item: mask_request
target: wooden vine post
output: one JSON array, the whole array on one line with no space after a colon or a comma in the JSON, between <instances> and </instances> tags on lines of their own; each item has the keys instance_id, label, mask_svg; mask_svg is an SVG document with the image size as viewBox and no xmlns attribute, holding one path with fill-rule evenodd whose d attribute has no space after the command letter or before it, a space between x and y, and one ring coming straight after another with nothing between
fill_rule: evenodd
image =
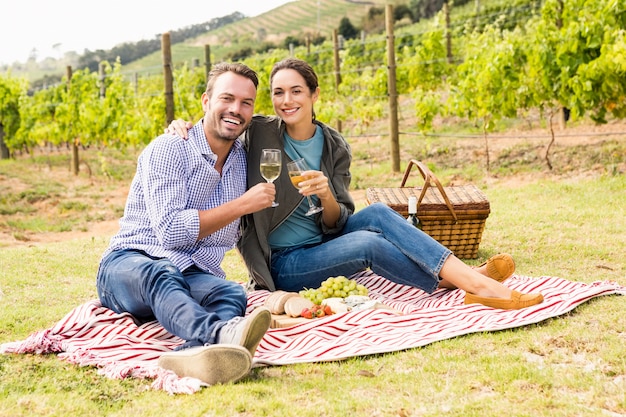
<instances>
[{"instance_id":1,"label":"wooden vine post","mask_svg":"<svg viewBox=\"0 0 626 417\"><path fill-rule=\"evenodd\" d=\"M5 134L4 127L2 123L0 123L0 159L8 159L12 156L7 146L4 141Z\"/></svg>"},{"instance_id":2,"label":"wooden vine post","mask_svg":"<svg viewBox=\"0 0 626 417\"><path fill-rule=\"evenodd\" d=\"M99 95L102 100L106 97L106 80L105 67L105 63L100 61L99 66L99 78L100 84Z\"/></svg>"},{"instance_id":3,"label":"wooden vine post","mask_svg":"<svg viewBox=\"0 0 626 417\"><path fill-rule=\"evenodd\" d=\"M396 87L396 74L395 51L394 26L394 22L393 5L389 4L386 7L386 22L387 44L388 86L389 118L389 125L391 148L392 171L395 173L400 172L399 130L398 127L398 99Z\"/></svg>"},{"instance_id":4,"label":"wooden vine post","mask_svg":"<svg viewBox=\"0 0 626 417\"><path fill-rule=\"evenodd\" d=\"M166 125L169 125L174 119L174 103L173 80L173 75L170 33L167 32L162 35L162 57L163 63L164 85L165 90L164 94L165 98L166 116Z\"/></svg>"},{"instance_id":5,"label":"wooden vine post","mask_svg":"<svg viewBox=\"0 0 626 417\"><path fill-rule=\"evenodd\" d=\"M448 1L446 0L443 5L443 8L445 16L445 23L446 29L445 34L446 38L446 42L447 60L450 65L453 61L452 48L452 37L451 32L450 11L450 7Z\"/></svg>"},{"instance_id":6,"label":"wooden vine post","mask_svg":"<svg viewBox=\"0 0 626 417\"><path fill-rule=\"evenodd\" d=\"M340 47L339 42L338 30L336 28L333 32L334 56L334 62L335 84L335 89L338 94L339 91L339 86L341 83L340 62L339 51ZM342 122L339 117L337 120L337 131L342 132Z\"/></svg>"},{"instance_id":7,"label":"wooden vine post","mask_svg":"<svg viewBox=\"0 0 626 417\"><path fill-rule=\"evenodd\" d=\"M80 138L76 137L71 139L71 170L74 175L79 175L79 157L78 142ZM72 67L67 65L66 69L67 85L66 84L68 95L70 98L70 93L72 73Z\"/></svg>"},{"instance_id":8,"label":"wooden vine post","mask_svg":"<svg viewBox=\"0 0 626 417\"><path fill-rule=\"evenodd\" d=\"M206 81L208 84L209 72L210 74L212 64L211 63L211 51L210 44L209 46L208 44L204 46L205 64L205 72L206 70L205 77Z\"/></svg>"}]
</instances>

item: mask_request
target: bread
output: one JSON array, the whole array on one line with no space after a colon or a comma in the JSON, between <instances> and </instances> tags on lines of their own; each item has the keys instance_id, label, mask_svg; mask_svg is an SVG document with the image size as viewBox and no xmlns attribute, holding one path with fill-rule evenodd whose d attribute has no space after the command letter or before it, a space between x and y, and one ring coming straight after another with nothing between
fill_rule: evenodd
<instances>
[{"instance_id":1,"label":"bread","mask_svg":"<svg viewBox=\"0 0 626 417\"><path fill-rule=\"evenodd\" d=\"M281 289L270 294L265 300L264 305L270 310L271 314L275 314L280 315L285 313L285 304L288 299L295 297L299 297L298 293L282 291Z\"/></svg>"},{"instance_id":2,"label":"bread","mask_svg":"<svg viewBox=\"0 0 626 417\"><path fill-rule=\"evenodd\" d=\"M314 306L314 303L309 300L302 297L298 295L297 297L290 297L286 302L284 306L285 312L288 316L293 317L300 317L302 310L306 308L310 308Z\"/></svg>"}]
</instances>

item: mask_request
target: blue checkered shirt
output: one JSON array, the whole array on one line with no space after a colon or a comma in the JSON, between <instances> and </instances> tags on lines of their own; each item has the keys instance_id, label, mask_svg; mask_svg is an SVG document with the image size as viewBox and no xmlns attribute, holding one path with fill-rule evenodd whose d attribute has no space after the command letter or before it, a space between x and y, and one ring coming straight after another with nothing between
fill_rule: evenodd
<instances>
[{"instance_id":1,"label":"blue checkered shirt","mask_svg":"<svg viewBox=\"0 0 626 417\"><path fill-rule=\"evenodd\" d=\"M185 140L173 135L161 135L148 145L139 157L136 173L131 185L125 208L124 216L120 219L120 231L112 239L105 256L111 251L121 249L137 249L145 251L151 256L169 258L181 271L195 264L203 270L217 276L226 277L220 265L226 251L232 249L239 237L239 220L198 241L200 226L198 211L214 208L240 196L246 191L246 155L240 140L236 140L220 175L214 168L216 156L210 149L200 120L189 132L189 139Z\"/></svg>"}]
</instances>

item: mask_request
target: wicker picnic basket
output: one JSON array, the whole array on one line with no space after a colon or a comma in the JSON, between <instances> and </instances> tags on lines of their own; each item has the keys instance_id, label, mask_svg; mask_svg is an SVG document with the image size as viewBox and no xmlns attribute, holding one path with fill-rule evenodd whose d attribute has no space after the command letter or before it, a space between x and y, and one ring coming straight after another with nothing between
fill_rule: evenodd
<instances>
[{"instance_id":1,"label":"wicker picnic basket","mask_svg":"<svg viewBox=\"0 0 626 417\"><path fill-rule=\"evenodd\" d=\"M443 187L440 182L424 163L412 159L407 167L400 188L368 188L366 192L366 199L368 204L379 202L384 203L405 217L408 215L408 196L416 196L418 200L417 214L423 231L427 233L442 244L450 249L458 258L465 259L476 258L486 220L490 212L490 205L485 195L475 185L451 186ZM423 187L404 187L413 166L417 167L425 182Z\"/></svg>"}]
</instances>

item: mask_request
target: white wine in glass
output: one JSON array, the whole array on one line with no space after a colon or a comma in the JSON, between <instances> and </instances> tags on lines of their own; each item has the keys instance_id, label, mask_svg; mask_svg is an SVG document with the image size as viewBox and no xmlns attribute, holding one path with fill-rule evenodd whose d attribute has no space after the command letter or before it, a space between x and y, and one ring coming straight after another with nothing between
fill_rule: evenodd
<instances>
[{"instance_id":1,"label":"white wine in glass","mask_svg":"<svg viewBox=\"0 0 626 417\"><path fill-rule=\"evenodd\" d=\"M281 156L282 152L278 149L263 149L260 161L260 172L263 178L269 183L271 183L279 177L281 170L282 163L281 162ZM276 207L279 205L276 201L272 202L272 207Z\"/></svg>"},{"instance_id":2,"label":"white wine in glass","mask_svg":"<svg viewBox=\"0 0 626 417\"><path fill-rule=\"evenodd\" d=\"M292 183L296 188L300 189L299 184L303 181L307 179L302 174L302 172L309 170L304 158L300 158L293 161L288 162L287 166L289 175ZM307 197L309 205L309 210L305 214L308 216L319 212L323 210L323 207L319 207L314 205L309 195Z\"/></svg>"}]
</instances>

